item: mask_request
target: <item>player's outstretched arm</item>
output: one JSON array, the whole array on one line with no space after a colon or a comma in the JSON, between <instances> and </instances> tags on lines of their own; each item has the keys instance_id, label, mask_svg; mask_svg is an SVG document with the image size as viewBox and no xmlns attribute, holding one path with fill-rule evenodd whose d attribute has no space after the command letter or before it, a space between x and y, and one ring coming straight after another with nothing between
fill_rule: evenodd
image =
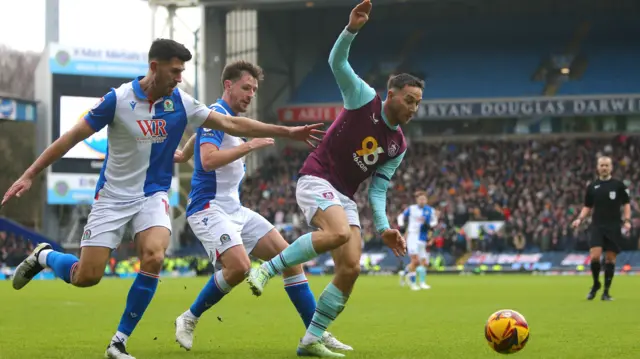
<instances>
[{"instance_id":1,"label":"player's outstretched arm","mask_svg":"<svg viewBox=\"0 0 640 359\"><path fill-rule=\"evenodd\" d=\"M406 152L406 151L397 157L388 161L382 166L377 169L372 179L369 189L368 195L373 214L373 219L376 230L381 233L384 243L392 249L395 255L402 256L406 253L406 243L398 230L391 229L386 214L386 196L390 180L401 162Z\"/></svg>"},{"instance_id":2,"label":"player's outstretched arm","mask_svg":"<svg viewBox=\"0 0 640 359\"><path fill-rule=\"evenodd\" d=\"M193 134L189 139L185 145L182 150L176 150L175 154L174 155L174 162L179 163L184 163L191 159L192 156L193 158L196 135L197 134Z\"/></svg>"},{"instance_id":3,"label":"player's outstretched arm","mask_svg":"<svg viewBox=\"0 0 640 359\"><path fill-rule=\"evenodd\" d=\"M210 145L201 145L201 160L203 168L207 171L212 171L231 163L245 156L251 152L259 149L273 145L276 142L270 138L255 138L238 146L220 151L218 146Z\"/></svg>"},{"instance_id":4,"label":"player's outstretched arm","mask_svg":"<svg viewBox=\"0 0 640 359\"><path fill-rule=\"evenodd\" d=\"M324 126L323 124L317 124L302 126L290 127L267 124L244 117L237 117L226 115L211 111L207 119L202 126L205 128L220 130L231 135L241 137L281 137L306 142L310 147L315 147L314 141L320 142L322 140L316 135L321 135L326 132L318 129Z\"/></svg>"},{"instance_id":5,"label":"player's outstretched arm","mask_svg":"<svg viewBox=\"0 0 640 359\"><path fill-rule=\"evenodd\" d=\"M348 57L351 44L357 33L364 25L368 21L368 17L371 10L371 1L365 0L354 8L351 13L348 25L339 36L331 51L329 58L329 64L339 87L343 98L344 106L347 110L351 110L359 108L371 101L376 95L375 90L372 88L357 75L351 66L348 61Z\"/></svg>"},{"instance_id":6,"label":"player's outstretched arm","mask_svg":"<svg viewBox=\"0 0 640 359\"><path fill-rule=\"evenodd\" d=\"M85 115L84 119L80 121L68 131L50 145L45 150L14 184L8 189L4 196L0 205L3 205L14 196L19 197L24 193L30 189L33 179L45 169L61 158L72 148L77 144L99 131L105 126L112 122L114 117L116 104L116 96L113 90L106 95Z\"/></svg>"},{"instance_id":7,"label":"player's outstretched arm","mask_svg":"<svg viewBox=\"0 0 640 359\"><path fill-rule=\"evenodd\" d=\"M267 124L244 117L236 117L222 114L210 109L196 100L184 91L179 90L180 95L184 104L188 122L195 128L201 127L215 130L219 130L234 136L241 137L281 137L306 142L310 147L315 147L314 141L320 142L322 140L315 136L324 134L325 132L317 129L324 126L323 124L318 124L294 127L289 127Z\"/></svg>"},{"instance_id":8,"label":"player's outstretched arm","mask_svg":"<svg viewBox=\"0 0 640 359\"><path fill-rule=\"evenodd\" d=\"M8 200L14 196L19 197L25 192L29 190L33 179L46 168L59 159L78 143L95 133L95 132L84 120L77 124L69 131L59 138L47 148L13 185L8 189L3 198L2 205L4 205Z\"/></svg>"}]
</instances>

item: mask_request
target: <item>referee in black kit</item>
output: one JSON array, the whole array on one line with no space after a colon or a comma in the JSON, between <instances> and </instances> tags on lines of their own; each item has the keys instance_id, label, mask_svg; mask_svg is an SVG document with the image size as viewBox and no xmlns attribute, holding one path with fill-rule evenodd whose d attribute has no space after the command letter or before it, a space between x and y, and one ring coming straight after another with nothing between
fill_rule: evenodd
<instances>
[{"instance_id":1,"label":"referee in black kit","mask_svg":"<svg viewBox=\"0 0 640 359\"><path fill-rule=\"evenodd\" d=\"M587 297L588 300L592 300L601 286L599 279L599 274L601 266L601 260L603 249L605 252L605 262L604 266L605 280L604 291L601 298L604 302L614 299L608 294L614 276L616 256L620 252L623 245L622 227L627 231L631 228L631 212L629 195L626 186L620 181L611 177L612 169L612 161L610 157L598 157L597 166L598 178L587 187L584 206L578 217L573 223L573 227L577 228L586 217L593 211L592 217L590 245L591 268L593 280L593 285ZM621 225L620 209L623 205L622 226Z\"/></svg>"}]
</instances>

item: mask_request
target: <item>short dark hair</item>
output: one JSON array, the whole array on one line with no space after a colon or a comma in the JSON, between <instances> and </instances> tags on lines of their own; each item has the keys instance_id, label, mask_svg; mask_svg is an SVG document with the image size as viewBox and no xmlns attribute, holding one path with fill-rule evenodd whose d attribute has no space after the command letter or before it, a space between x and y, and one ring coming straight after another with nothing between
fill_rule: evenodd
<instances>
[{"instance_id":1,"label":"short dark hair","mask_svg":"<svg viewBox=\"0 0 640 359\"><path fill-rule=\"evenodd\" d=\"M406 73L402 73L397 75L391 76L388 81L387 89L395 89L399 90L404 88L406 86L417 87L423 90L425 85L424 81L410 74Z\"/></svg>"},{"instance_id":2,"label":"short dark hair","mask_svg":"<svg viewBox=\"0 0 640 359\"><path fill-rule=\"evenodd\" d=\"M237 81L242 78L244 71L259 81L262 81L264 77L263 71L261 67L250 62L243 60L239 60L228 64L227 64L223 70L221 78L223 86L226 80Z\"/></svg>"},{"instance_id":3,"label":"short dark hair","mask_svg":"<svg viewBox=\"0 0 640 359\"><path fill-rule=\"evenodd\" d=\"M174 57L184 62L190 61L192 59L192 55L190 51L182 44L170 39L159 38L153 41L149 51L148 56L149 61L154 60L165 61L169 61Z\"/></svg>"},{"instance_id":4,"label":"short dark hair","mask_svg":"<svg viewBox=\"0 0 640 359\"><path fill-rule=\"evenodd\" d=\"M414 192L414 196L417 197L423 196L427 196L427 192L423 190L418 190Z\"/></svg>"}]
</instances>

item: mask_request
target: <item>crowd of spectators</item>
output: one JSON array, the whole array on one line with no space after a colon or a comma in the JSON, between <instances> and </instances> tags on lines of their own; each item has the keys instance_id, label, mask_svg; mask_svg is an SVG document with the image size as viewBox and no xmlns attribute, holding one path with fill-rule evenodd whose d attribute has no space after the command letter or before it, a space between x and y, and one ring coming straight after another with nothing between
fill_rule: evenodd
<instances>
[{"instance_id":1,"label":"crowd of spectators","mask_svg":"<svg viewBox=\"0 0 640 359\"><path fill-rule=\"evenodd\" d=\"M631 194L634 230L629 234L628 249L638 249L640 189L637 185L640 175L639 167L634 165L640 158L640 137L617 136L605 139L582 139L503 141L486 141L459 143L412 143L403 163L392 180L388 196L388 212L390 223L395 224L397 216L413 201L413 192L420 189L429 192L429 204L440 211L440 224L434 233L434 248L459 253L475 250L509 251L588 250L588 234L583 226L576 231L569 226L582 207L586 184L596 177L596 158L601 155L612 156L614 163L614 176L623 179ZM286 148L280 156L269 158L252 177L245 180L241 197L244 205L255 210L280 227L287 240L293 240L308 229L296 204L295 185L299 170L308 152ZM360 211L365 247L381 246L380 238L375 234L366 193L368 185L363 183L356 197ZM504 226L498 231L486 230L481 240L468 238L460 228L468 221L504 221ZM185 239L190 240L188 230Z\"/></svg>"},{"instance_id":2,"label":"crowd of spectators","mask_svg":"<svg viewBox=\"0 0 640 359\"><path fill-rule=\"evenodd\" d=\"M426 190L429 196L429 204L440 212L440 223L433 233L434 241L432 250L449 251L460 254L474 250L505 251L563 251L588 249L588 234L583 226L576 231L569 225L581 209L587 183L596 177L596 158L601 155L611 156L614 162L614 176L623 179L628 188L632 200L633 228L629 236L627 250L639 250L640 224L640 188L637 184L640 179L640 168L636 164L640 158L640 137L617 136L606 139L582 139L421 143L412 143L404 160L392 180L388 195L388 212L390 223L397 225L396 217L413 201L413 193L417 190ZM286 148L279 156L267 158L257 172L243 182L241 199L244 205L260 213L279 228L287 240L291 241L309 230L296 203L295 188L298 171L309 152ZM375 232L367 196L368 184L363 184L356 196L361 216L362 230L365 248L374 248L383 245ZM29 244L24 244L9 235L0 233L0 262L13 263L30 250ZM469 238L461 228L467 221L504 221L504 226L495 231L487 227L481 238ZM188 226L181 239L182 246L200 246Z\"/></svg>"},{"instance_id":3,"label":"crowd of spectators","mask_svg":"<svg viewBox=\"0 0 640 359\"><path fill-rule=\"evenodd\" d=\"M29 241L22 237L18 237L14 233L8 232L0 231L0 269L4 266L13 267L17 266L21 261L25 259L28 254L34 249L34 245Z\"/></svg>"}]
</instances>

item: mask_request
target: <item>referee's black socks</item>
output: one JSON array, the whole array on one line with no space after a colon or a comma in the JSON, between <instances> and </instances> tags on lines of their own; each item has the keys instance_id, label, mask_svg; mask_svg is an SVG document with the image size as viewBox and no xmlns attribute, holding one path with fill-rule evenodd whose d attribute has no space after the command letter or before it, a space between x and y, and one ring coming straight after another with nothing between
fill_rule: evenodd
<instances>
[{"instance_id":1,"label":"referee's black socks","mask_svg":"<svg viewBox=\"0 0 640 359\"><path fill-rule=\"evenodd\" d=\"M599 259L592 259L591 262L591 269L594 287L599 284L599 276L601 268L601 263Z\"/></svg>"},{"instance_id":2,"label":"referee's black socks","mask_svg":"<svg viewBox=\"0 0 640 359\"><path fill-rule=\"evenodd\" d=\"M615 263L605 263L604 267L605 281L604 293L608 293L610 287L614 276L615 270Z\"/></svg>"}]
</instances>

